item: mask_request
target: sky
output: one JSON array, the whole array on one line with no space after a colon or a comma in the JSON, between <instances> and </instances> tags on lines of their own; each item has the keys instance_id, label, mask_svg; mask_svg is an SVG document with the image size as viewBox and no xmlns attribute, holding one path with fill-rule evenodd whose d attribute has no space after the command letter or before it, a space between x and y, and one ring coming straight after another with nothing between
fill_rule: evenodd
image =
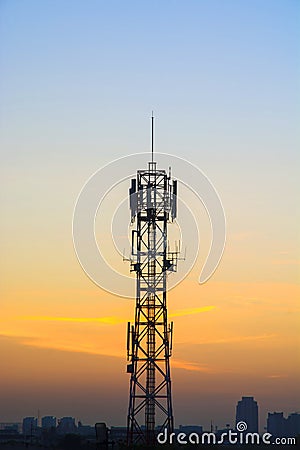
<instances>
[{"instance_id":1,"label":"sky","mask_svg":"<svg viewBox=\"0 0 300 450\"><path fill-rule=\"evenodd\" d=\"M299 122L300 116L299 79L300 6L297 0L238 1L234 0L164 1L40 1L1 0L0 8L1 223L0 292L1 296L0 353L3 364L0 376L0 422L17 420L33 415L74 416L86 423L100 421L123 426L126 421L129 379L126 373L126 323L134 318L134 301L109 294L92 283L78 263L72 243L72 217L76 198L87 179L99 168L116 158L150 150L150 111L155 113L155 150L181 157L198 166L209 178L220 195L227 219L227 243L220 266L207 284L199 285L197 281L209 244L209 224L200 206L194 206L204 237L197 263L187 278L169 293L169 316L174 322L174 352L171 361L175 423L209 425L211 420L219 426L234 423L235 405L242 395L253 395L260 406L260 427L264 427L267 411L299 412L299 200Z\"/></svg>"}]
</instances>

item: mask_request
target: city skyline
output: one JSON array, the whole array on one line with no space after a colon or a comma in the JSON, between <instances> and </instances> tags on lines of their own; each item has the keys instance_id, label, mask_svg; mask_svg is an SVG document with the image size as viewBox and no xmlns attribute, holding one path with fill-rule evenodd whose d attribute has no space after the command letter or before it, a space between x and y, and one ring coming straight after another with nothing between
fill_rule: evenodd
<instances>
[{"instance_id":1,"label":"city skyline","mask_svg":"<svg viewBox=\"0 0 300 450\"><path fill-rule=\"evenodd\" d=\"M259 406L254 398L242 396L241 400L237 400L236 409L235 420L233 424L228 423L224 424L213 423L212 419L207 430L199 423L187 424L177 424L175 428L178 430L184 428L192 430L193 427L199 427L204 431L226 429L236 429L237 424L241 422L241 421L246 423L248 432L264 433L266 429L270 430L274 436L283 436L283 422L289 419L297 416L298 429L299 427L300 419L300 412L291 412L285 416L283 412L276 411L268 412L265 422L265 425L260 431L257 426L258 424L257 419L253 419L252 411L253 407L251 403L256 404L256 412L254 413L258 418L259 414ZM73 427L92 427L96 424L84 423L78 418L72 416L72 415L61 417L53 415L40 416L40 411L38 416L29 416L23 417L21 421L10 422L0 421L0 426L4 425L9 426L15 425L22 426L23 434L27 434L28 430L32 431L33 428L56 428L58 427L67 429L70 425ZM105 423L109 427L118 427L123 428L125 433L126 428L126 424L119 424ZM247 402L249 407L247 412ZM279 422L281 426L277 426ZM242 406L244 402L244 408ZM159 424L157 426L159 429Z\"/></svg>"},{"instance_id":2,"label":"city skyline","mask_svg":"<svg viewBox=\"0 0 300 450\"><path fill-rule=\"evenodd\" d=\"M154 109L156 118L155 150L175 155L197 165L209 178L220 195L227 219L227 243L220 266L208 283L199 286L198 278L210 245L210 224L203 205L190 198L194 213L201 226L200 255L192 271L168 296L168 317L174 321L174 351L171 362L174 415L176 424L197 422L208 428L211 419L224 424L231 409L234 422L234 404L241 395L252 396L261 404L263 418L270 411L299 411L299 201L299 80L300 4L292 0L252 1L190 0L185 4L169 2L155 4L123 2L60 2L30 0L23 2L0 2L1 111L1 163L0 357L3 362L0 378L0 416L9 421L43 409L64 417L71 411L85 423L93 423L99 418L115 424L125 423L128 403L128 376L126 372L126 327L132 316L134 301L109 294L92 283L78 264L72 242L72 217L76 198L87 179L100 167L114 159L150 150L149 116ZM117 252L111 260L122 273L129 275L129 268ZM129 185L122 186L126 199Z\"/></svg>"},{"instance_id":3,"label":"city skyline","mask_svg":"<svg viewBox=\"0 0 300 450\"><path fill-rule=\"evenodd\" d=\"M269 421L279 419L283 420L288 417L295 415L300 415L300 411L291 411L285 412L279 409L277 411L271 410L265 406L261 409L261 407L254 397L245 396L241 396L231 408L234 411L231 416L232 420L230 423L229 419L229 415L227 415L227 420L221 423L216 422L212 417L204 422L206 424L193 422L187 423L175 423L175 428L194 426L201 426L203 430L216 429L228 428L235 429L237 423L244 420L247 424L249 432L256 432L263 433ZM31 415L19 416L17 420L5 420L7 417L0 417L0 424L24 424L24 420L29 419L38 427L49 428L49 425L57 427L61 419L72 419L76 425L76 423L88 426L92 426L96 423L103 421L107 426L118 427L122 427L126 430L126 420L122 423L108 423L104 421L105 417L97 417L93 422L87 422L80 417L71 414L71 410L68 415L57 415L52 411L42 414L40 409L36 414ZM255 403L257 410L256 414L259 419L257 423L258 427L252 425L252 414L247 413L247 403L244 404L244 408L240 408L246 400ZM260 411L267 411L265 417ZM271 426L274 430L274 425L271 421Z\"/></svg>"},{"instance_id":4,"label":"city skyline","mask_svg":"<svg viewBox=\"0 0 300 450\"><path fill-rule=\"evenodd\" d=\"M268 413L267 426L259 433L257 426L257 416L258 412L257 403L252 397L243 397L237 404L236 415L236 424L233 428L227 423L225 427L220 427L215 424L211 423L210 428L206 430L199 424L187 424L174 428L174 433L169 434L166 426L163 431L159 424L155 429L158 443L162 444L167 442L174 443L178 442L182 444L188 441L192 443L216 443L221 444L243 442L264 442L276 444L296 444L300 431L300 413L291 413L288 417L284 417L283 413ZM21 423L0 423L0 442L14 444L18 442L29 443L49 448L49 445L55 446L66 443L79 446L104 441L123 446L127 436L127 426L116 426L102 422L98 422L93 426L81 422L70 416L57 419L53 416L44 416L40 421L34 417L24 417Z\"/></svg>"}]
</instances>

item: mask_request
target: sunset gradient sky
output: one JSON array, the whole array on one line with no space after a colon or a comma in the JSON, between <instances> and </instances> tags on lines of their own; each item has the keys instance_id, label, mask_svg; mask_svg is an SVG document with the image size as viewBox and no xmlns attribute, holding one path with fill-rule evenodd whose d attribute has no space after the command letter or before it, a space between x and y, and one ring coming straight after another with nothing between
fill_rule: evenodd
<instances>
[{"instance_id":1,"label":"sunset gradient sky","mask_svg":"<svg viewBox=\"0 0 300 450\"><path fill-rule=\"evenodd\" d=\"M156 150L185 158L195 164L210 178L222 199L227 219L227 244L220 267L207 283L200 286L197 281L209 244L209 222L201 210L197 211L205 239L196 265L187 278L169 294L169 316L174 322L174 353L171 359L175 424L200 424L207 427L211 419L220 426L233 422L236 403L242 395L253 395L260 405L261 430L268 411L300 411L299 374L299 134L300 112L299 83L300 3L295 0L247 0L153 1L29 1L0 2L1 206L1 225L0 410L0 422L18 420L27 415L71 415L87 423L100 421L123 426L126 420L129 378L126 372L126 322L133 319L134 301L109 294L91 282L80 267L73 249L71 223L75 200L84 183L93 172L113 159L149 150L149 117L153 108L156 116Z\"/></svg>"}]
</instances>

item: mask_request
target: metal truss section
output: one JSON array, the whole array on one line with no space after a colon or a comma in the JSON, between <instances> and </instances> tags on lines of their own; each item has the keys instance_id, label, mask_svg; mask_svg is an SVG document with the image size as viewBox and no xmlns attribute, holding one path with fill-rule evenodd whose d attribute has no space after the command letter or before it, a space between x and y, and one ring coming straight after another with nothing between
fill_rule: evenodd
<instances>
[{"instance_id":1,"label":"metal truss section","mask_svg":"<svg viewBox=\"0 0 300 450\"><path fill-rule=\"evenodd\" d=\"M136 300L134 325L128 323L127 346L127 353L128 359L127 372L131 374L127 428L127 445L140 444L151 446L155 445L156 435L166 427L169 432L173 432L173 417L171 387L170 362L172 347L173 323L168 324L167 309L167 272L177 270L178 250L170 252L168 244L168 224L176 218L177 209L176 205L177 187L177 182L171 179L171 173L167 174L165 170L158 170L153 160L148 165L148 170L138 170L136 178L131 180L131 187L129 191L132 227L132 242L131 271L136 272Z\"/></svg>"}]
</instances>

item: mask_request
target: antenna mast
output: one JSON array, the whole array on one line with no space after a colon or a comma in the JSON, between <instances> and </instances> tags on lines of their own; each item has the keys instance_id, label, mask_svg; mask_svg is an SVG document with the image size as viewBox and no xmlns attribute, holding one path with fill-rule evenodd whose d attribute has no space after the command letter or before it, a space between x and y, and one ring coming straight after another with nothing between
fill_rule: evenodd
<instances>
[{"instance_id":1,"label":"antenna mast","mask_svg":"<svg viewBox=\"0 0 300 450\"><path fill-rule=\"evenodd\" d=\"M151 161L153 164L154 158L154 117L153 112L152 110L151 125Z\"/></svg>"}]
</instances>

